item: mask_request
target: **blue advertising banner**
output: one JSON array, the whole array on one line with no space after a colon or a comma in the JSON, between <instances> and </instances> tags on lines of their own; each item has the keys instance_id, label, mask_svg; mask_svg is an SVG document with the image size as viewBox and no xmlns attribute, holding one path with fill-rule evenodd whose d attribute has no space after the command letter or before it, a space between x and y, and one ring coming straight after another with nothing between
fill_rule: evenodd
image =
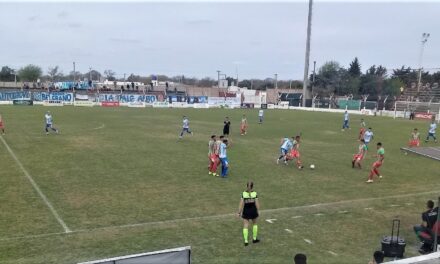
<instances>
[{"instance_id":1,"label":"blue advertising banner","mask_svg":"<svg viewBox=\"0 0 440 264\"><path fill-rule=\"evenodd\" d=\"M18 91L16 92L0 92L0 101L12 101L15 99L31 98L30 97L30 92L26 91Z\"/></svg>"},{"instance_id":2,"label":"blue advertising banner","mask_svg":"<svg viewBox=\"0 0 440 264\"><path fill-rule=\"evenodd\" d=\"M33 100L36 101L53 101L72 102L74 101L73 93L55 92L47 93L49 92L34 92L33 95Z\"/></svg>"},{"instance_id":3,"label":"blue advertising banner","mask_svg":"<svg viewBox=\"0 0 440 264\"><path fill-rule=\"evenodd\" d=\"M206 96L189 96L187 102L187 103L191 104L198 103L208 103L208 97Z\"/></svg>"},{"instance_id":4,"label":"blue advertising banner","mask_svg":"<svg viewBox=\"0 0 440 264\"><path fill-rule=\"evenodd\" d=\"M148 95L128 94L99 94L99 101L102 102L110 102L131 103L140 102L149 103L153 103L157 101L157 97L154 95Z\"/></svg>"},{"instance_id":5,"label":"blue advertising banner","mask_svg":"<svg viewBox=\"0 0 440 264\"><path fill-rule=\"evenodd\" d=\"M76 88L74 89L84 90L89 89L91 88L88 82L76 82L76 83L72 81L68 81L64 82L58 82L54 83L54 86L61 90L71 89L74 87Z\"/></svg>"}]
</instances>

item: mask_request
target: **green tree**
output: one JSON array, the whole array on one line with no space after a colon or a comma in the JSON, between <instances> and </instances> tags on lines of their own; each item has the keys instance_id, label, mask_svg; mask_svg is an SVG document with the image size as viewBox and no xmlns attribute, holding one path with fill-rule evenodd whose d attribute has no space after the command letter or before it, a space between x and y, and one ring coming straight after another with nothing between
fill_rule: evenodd
<instances>
[{"instance_id":1,"label":"green tree","mask_svg":"<svg viewBox=\"0 0 440 264\"><path fill-rule=\"evenodd\" d=\"M384 85L383 94L388 95L394 96L399 94L400 92L400 87L404 86L404 83L398 78L393 78L385 80Z\"/></svg>"},{"instance_id":2,"label":"green tree","mask_svg":"<svg viewBox=\"0 0 440 264\"><path fill-rule=\"evenodd\" d=\"M315 77L315 81L314 90L321 94L327 95L331 93L335 93L338 95L343 95L347 94L348 90L347 81L347 70L340 66L338 62L334 61L330 61L323 64L318 71L318 73Z\"/></svg>"},{"instance_id":3,"label":"green tree","mask_svg":"<svg viewBox=\"0 0 440 264\"><path fill-rule=\"evenodd\" d=\"M42 69L38 66L30 64L22 68L18 71L18 74L21 80L26 81L37 81L42 75Z\"/></svg>"},{"instance_id":4,"label":"green tree","mask_svg":"<svg viewBox=\"0 0 440 264\"><path fill-rule=\"evenodd\" d=\"M238 86L243 88L244 87L248 87L246 88L250 89L252 84L250 80L243 80L239 82L238 85Z\"/></svg>"},{"instance_id":5,"label":"green tree","mask_svg":"<svg viewBox=\"0 0 440 264\"><path fill-rule=\"evenodd\" d=\"M8 67L8 66L4 66L1 68L0 75L0 81L8 82L12 82L16 80L15 79L14 70Z\"/></svg>"},{"instance_id":6,"label":"green tree","mask_svg":"<svg viewBox=\"0 0 440 264\"><path fill-rule=\"evenodd\" d=\"M361 66L357 57L355 57L353 61L350 63L349 67L348 72L351 77L358 78L360 77L362 73L361 70Z\"/></svg>"}]
</instances>

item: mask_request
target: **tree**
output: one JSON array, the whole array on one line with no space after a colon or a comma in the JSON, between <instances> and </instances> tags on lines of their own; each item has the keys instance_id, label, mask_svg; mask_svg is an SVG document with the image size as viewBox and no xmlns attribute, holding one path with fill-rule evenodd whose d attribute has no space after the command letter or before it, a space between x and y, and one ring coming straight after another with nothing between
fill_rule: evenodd
<instances>
[{"instance_id":1,"label":"tree","mask_svg":"<svg viewBox=\"0 0 440 264\"><path fill-rule=\"evenodd\" d=\"M198 86L203 87L213 87L217 82L215 80L208 77L204 77L206 78L202 78L198 83Z\"/></svg>"},{"instance_id":2,"label":"tree","mask_svg":"<svg viewBox=\"0 0 440 264\"><path fill-rule=\"evenodd\" d=\"M238 83L238 87L245 88L246 88L250 89L252 85L251 81L249 80L243 80Z\"/></svg>"},{"instance_id":3,"label":"tree","mask_svg":"<svg viewBox=\"0 0 440 264\"><path fill-rule=\"evenodd\" d=\"M349 67L348 72L351 77L355 77L359 78L361 75L361 66L359 62L357 57L355 57L355 59L350 63Z\"/></svg>"},{"instance_id":4,"label":"tree","mask_svg":"<svg viewBox=\"0 0 440 264\"><path fill-rule=\"evenodd\" d=\"M130 74L127 79L128 82L139 82L141 81L141 77L138 75Z\"/></svg>"},{"instance_id":5,"label":"tree","mask_svg":"<svg viewBox=\"0 0 440 264\"><path fill-rule=\"evenodd\" d=\"M321 94L325 94L326 95L331 93L335 93L338 95L343 95L347 94L347 84L344 84L343 80L347 73L345 69L341 67L339 63L335 61L330 61L325 63L319 68L318 72L315 77L315 82L314 89Z\"/></svg>"},{"instance_id":6,"label":"tree","mask_svg":"<svg viewBox=\"0 0 440 264\"><path fill-rule=\"evenodd\" d=\"M113 71L109 69L108 69L104 71L104 75L107 80L110 81L114 81L116 80L115 75L117 74Z\"/></svg>"},{"instance_id":7,"label":"tree","mask_svg":"<svg viewBox=\"0 0 440 264\"><path fill-rule=\"evenodd\" d=\"M400 87L404 87L404 83L398 78L393 78L385 80L384 85L383 94L388 95L394 96L399 94L400 92Z\"/></svg>"},{"instance_id":8,"label":"tree","mask_svg":"<svg viewBox=\"0 0 440 264\"><path fill-rule=\"evenodd\" d=\"M22 68L18 71L18 75L19 75L21 80L26 81L37 81L42 75L42 69L38 66L30 64Z\"/></svg>"},{"instance_id":9,"label":"tree","mask_svg":"<svg viewBox=\"0 0 440 264\"><path fill-rule=\"evenodd\" d=\"M91 79L91 80L96 81L100 81L101 77L102 76L100 72L95 70L90 70L86 77L88 79L92 78Z\"/></svg>"},{"instance_id":10,"label":"tree","mask_svg":"<svg viewBox=\"0 0 440 264\"><path fill-rule=\"evenodd\" d=\"M15 79L14 70L8 67L8 66L4 66L1 68L0 75L0 81L8 82L12 82L16 80Z\"/></svg>"},{"instance_id":11,"label":"tree","mask_svg":"<svg viewBox=\"0 0 440 264\"><path fill-rule=\"evenodd\" d=\"M57 81L63 77L63 75L61 71L59 71L59 66L54 66L56 67L49 67L48 71L47 73L51 81L53 82Z\"/></svg>"}]
</instances>

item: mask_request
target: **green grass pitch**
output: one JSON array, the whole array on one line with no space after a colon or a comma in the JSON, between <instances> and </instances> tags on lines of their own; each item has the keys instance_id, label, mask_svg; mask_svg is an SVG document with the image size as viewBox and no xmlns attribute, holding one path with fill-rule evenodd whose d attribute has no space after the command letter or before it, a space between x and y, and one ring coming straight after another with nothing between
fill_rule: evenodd
<instances>
[{"instance_id":1,"label":"green grass pitch","mask_svg":"<svg viewBox=\"0 0 440 264\"><path fill-rule=\"evenodd\" d=\"M386 160L381 170L384 179L368 186L365 182L373 159L371 150L361 170L351 169L351 159L358 146L357 138L360 116L351 115L351 130L341 132L342 114L278 110L266 110L264 124L257 125L258 110L197 109L156 109L51 107L55 126L61 129L61 134L44 135L43 114L50 108L1 106L0 111L5 121L7 133L3 138L72 232L66 234L4 145L0 143L0 263L70 263L191 245L193 263L292 263L294 253L307 253L310 263L366 263L380 244L381 237L389 233L392 219L398 216L402 221L401 233L408 241L406 256L416 255L417 243L411 226L420 222L420 214L427 199L436 199L440 193L439 162L414 155L405 155L398 149L407 143L411 131L415 126L424 134L429 123L422 121L395 120L379 117L365 117L368 126L374 127L375 142L382 141L386 151ZM253 180L260 199L261 210L259 222L261 243L244 248L241 234L242 222L232 214L237 211L240 196L248 180ZM231 135L232 145L228 152L231 167L228 180L207 175L207 143L211 134L220 134L225 115L232 120ZM301 131L303 139L301 149L305 169L300 171L293 166L277 165L275 160L279 153L279 138L295 135ZM189 116L193 136L186 135L179 141L182 114ZM239 124L242 113L248 115L249 129L247 136L239 136ZM309 164L315 164L316 170L308 169Z\"/></svg>"}]
</instances>

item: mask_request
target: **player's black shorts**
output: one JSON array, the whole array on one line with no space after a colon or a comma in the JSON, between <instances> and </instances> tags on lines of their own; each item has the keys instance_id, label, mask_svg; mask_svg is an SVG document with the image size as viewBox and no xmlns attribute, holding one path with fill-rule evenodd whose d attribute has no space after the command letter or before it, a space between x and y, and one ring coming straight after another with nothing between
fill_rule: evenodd
<instances>
[{"instance_id":1,"label":"player's black shorts","mask_svg":"<svg viewBox=\"0 0 440 264\"><path fill-rule=\"evenodd\" d=\"M243 209L242 218L248 220L256 219L259 215L256 207L252 207L248 208L245 208Z\"/></svg>"}]
</instances>

